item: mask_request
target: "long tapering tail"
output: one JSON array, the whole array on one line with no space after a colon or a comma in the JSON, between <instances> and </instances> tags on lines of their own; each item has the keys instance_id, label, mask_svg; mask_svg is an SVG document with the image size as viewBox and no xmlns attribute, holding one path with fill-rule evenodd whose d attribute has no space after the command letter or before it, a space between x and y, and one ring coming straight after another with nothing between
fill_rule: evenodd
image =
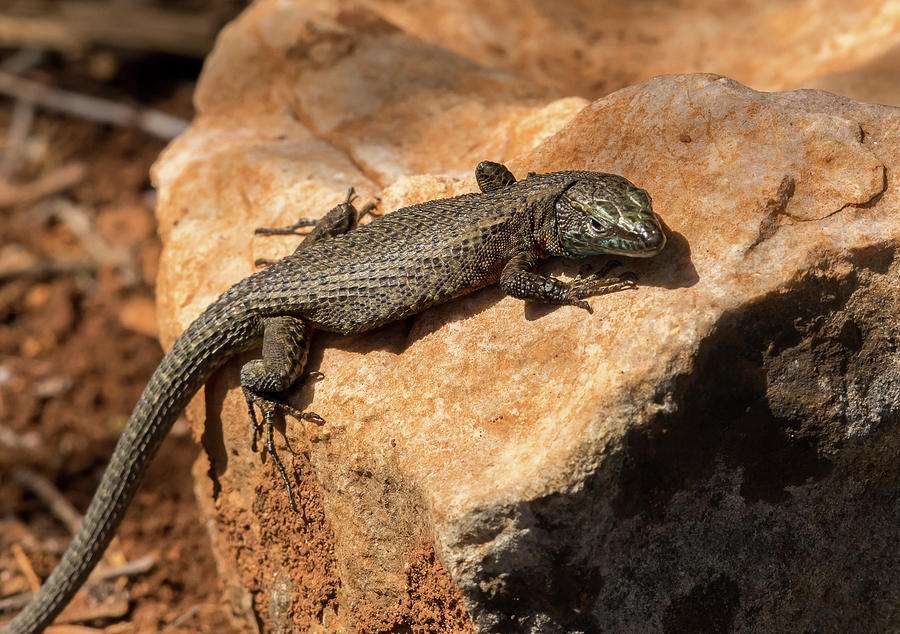
<instances>
[{"instance_id":1,"label":"long tapering tail","mask_svg":"<svg viewBox=\"0 0 900 634\"><path fill-rule=\"evenodd\" d=\"M250 315L243 315L233 300L234 287L203 313L185 332L165 356L147 384L124 429L78 531L57 566L25 608L2 629L2 634L34 634L42 631L66 605L99 561L118 527L146 469L179 414L212 373L234 354L254 346L258 336L258 321Z\"/></svg>"}]
</instances>

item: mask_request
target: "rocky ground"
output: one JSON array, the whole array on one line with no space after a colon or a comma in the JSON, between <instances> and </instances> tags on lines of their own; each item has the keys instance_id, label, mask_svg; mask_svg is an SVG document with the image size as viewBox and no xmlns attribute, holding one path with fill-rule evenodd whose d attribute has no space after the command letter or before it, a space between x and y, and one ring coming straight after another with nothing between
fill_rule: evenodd
<instances>
[{"instance_id":1,"label":"rocky ground","mask_svg":"<svg viewBox=\"0 0 900 634\"><path fill-rule=\"evenodd\" d=\"M661 73L716 72L762 91L815 87L882 104L900 104L897 76L899 13L890 2L653 3L531 2L510 13L508 3L372 2L259 3L219 41L196 99L202 117L157 167L160 230L167 244L160 279L160 334L166 345L216 293L251 271L254 258L286 253L291 240L251 238L253 227L326 211L353 184L364 197L382 196L382 209L471 189L470 167L483 158L510 160L515 173L589 167L619 171L652 191L657 209L672 232L664 274L643 266L643 296L598 300L596 324L564 310L535 312L489 291L365 339L318 338L311 359L328 380L297 395L334 425L288 429L304 506L302 517L289 516L270 464L240 449L246 441L245 411L234 393L236 365L216 378L188 424L179 422L139 492L108 566L136 560L150 571L100 585L74 605L68 619L113 631L239 631L256 620L274 629L463 632L474 625L462 609L463 594L476 628L551 631L553 627L720 631L760 618L776 629L820 623L801 606L825 603L830 623L852 625L852 606L868 600L883 620L891 593L867 572L897 565L885 539L896 507L896 430L890 324L894 204L891 111L821 98L768 96L713 77L663 79L624 91L579 114L591 101ZM58 500L33 483L38 473L78 509L85 507L124 419L159 356L152 290L159 254L149 170L165 143L146 134L39 109L23 135L22 108L7 100L0 115L6 133L0 227L0 593L14 596L48 573L67 539ZM47 84L114 98L136 94L141 103L190 119L193 65L174 72L171 58L121 69L104 82L90 68L54 55L24 75ZM572 541L601 544L589 553L548 548L556 560L523 557L570 533ZM575 400L566 373L572 367L606 368L587 378L579 371ZM510 599L533 592L556 599L517 607ZM616 408L642 413L627 424L605 415ZM516 345L499 325L523 321ZM189 475L201 434L205 451ZM643 604L660 606L651 616L634 612ZM635 401L613 400L624 389Z\"/></svg>"}]
</instances>

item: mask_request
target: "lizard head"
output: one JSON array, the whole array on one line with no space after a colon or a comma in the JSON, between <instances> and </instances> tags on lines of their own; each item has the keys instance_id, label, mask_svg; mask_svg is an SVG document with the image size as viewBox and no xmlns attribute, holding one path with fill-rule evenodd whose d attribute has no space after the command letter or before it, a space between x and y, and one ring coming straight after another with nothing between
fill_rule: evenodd
<instances>
[{"instance_id":1,"label":"lizard head","mask_svg":"<svg viewBox=\"0 0 900 634\"><path fill-rule=\"evenodd\" d=\"M555 207L559 241L567 257L581 257L600 254L613 254L634 257L650 257L660 252L667 242L659 220L653 212L650 195L622 177L612 174L594 173L578 179L565 190L556 200Z\"/></svg>"}]
</instances>

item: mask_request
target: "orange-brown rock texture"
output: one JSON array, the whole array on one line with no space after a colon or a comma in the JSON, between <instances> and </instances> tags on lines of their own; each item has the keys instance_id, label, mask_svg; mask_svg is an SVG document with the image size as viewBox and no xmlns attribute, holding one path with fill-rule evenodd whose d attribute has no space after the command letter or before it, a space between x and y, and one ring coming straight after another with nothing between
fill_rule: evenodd
<instances>
[{"instance_id":1,"label":"orange-brown rock texture","mask_svg":"<svg viewBox=\"0 0 900 634\"><path fill-rule=\"evenodd\" d=\"M589 103L593 89L572 90L588 80L563 65L558 73L528 65L537 52L516 49L510 32L501 33L504 54L465 48L459 12L431 28L404 3L262 1L226 28L206 66L196 97L198 115L190 130L169 147L155 168L164 251L159 284L161 332L168 343L219 293L253 271L255 258L287 255L297 239L253 236L253 229L323 214L353 186L365 201L379 196L382 213L419 201L476 190L472 170L481 159L505 160L515 174L584 168L621 174L650 192L670 240L658 257L626 264L639 277L638 289L590 300L594 312L524 304L493 287L362 336L315 335L309 366L326 377L294 389L292 403L322 415L325 425L287 419L278 446L302 500L294 514L273 464L250 451L250 431L237 373L250 354L227 365L192 404L189 415L208 456L195 466L197 489L235 612L260 631L619 632L886 630L900 622L900 329L895 316L900 312L900 110L810 89L764 94L718 74L656 76ZM861 1L861 14L821 21L838 54L872 65L890 46ZM785 69L784 86L848 71L816 48L813 63ZM799 33L753 69L773 69L777 59L806 58ZM751 21L758 29L791 7L800 21L808 3L784 2ZM484 23L516 24L474 7L466 10L472 34ZM581 2L555 14L544 11L526 32L547 31ZM579 263L551 261L542 270L568 278L578 273ZM594 80L615 82L615 74L595 65ZM882 2L882 23L899 12ZM859 45L840 35L859 27Z\"/></svg>"}]
</instances>

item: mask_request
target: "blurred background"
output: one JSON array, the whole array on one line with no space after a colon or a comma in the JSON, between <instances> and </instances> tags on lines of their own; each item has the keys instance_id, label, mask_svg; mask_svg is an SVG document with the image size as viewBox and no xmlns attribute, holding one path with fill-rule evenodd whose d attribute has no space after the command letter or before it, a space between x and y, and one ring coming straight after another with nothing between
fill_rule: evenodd
<instances>
[{"instance_id":1,"label":"blurred background","mask_svg":"<svg viewBox=\"0 0 900 634\"><path fill-rule=\"evenodd\" d=\"M70 506L84 510L128 414L163 352L157 340L153 290L160 247L156 234L149 168L168 141L186 127L193 114L191 98L196 78L220 28L247 4L240 0L77 1L0 1L0 586L1 622L16 612L20 596L47 575L69 540ZM74 603L68 621L84 623L127 621L106 631L159 631L164 624L176 631L232 632L220 606L220 592L204 528L193 499L189 468L198 450L186 425L179 425L168 440L132 508L107 564L114 568L137 561L140 566L96 587L92 603Z\"/></svg>"},{"instance_id":2,"label":"blurred background","mask_svg":"<svg viewBox=\"0 0 900 634\"><path fill-rule=\"evenodd\" d=\"M79 511L85 508L132 407L162 353L157 339L153 289L159 254L149 169L160 151L191 122L195 81L220 29L248 4L241 0L0 0L0 623L10 617L50 571L67 544ZM705 71L725 74L760 91L818 87L863 100L900 105L900 2L805 0L716 2L708 0L474 2L470 0L406 2L362 1L403 30L491 67L521 75L559 94L594 98L661 73ZM202 520L195 506L190 470L198 450L187 425L180 422L166 442L137 495L106 561L111 578L91 587L92 601L76 600L65 614L67 623L107 623L106 632L238 631L229 618Z\"/></svg>"}]
</instances>

